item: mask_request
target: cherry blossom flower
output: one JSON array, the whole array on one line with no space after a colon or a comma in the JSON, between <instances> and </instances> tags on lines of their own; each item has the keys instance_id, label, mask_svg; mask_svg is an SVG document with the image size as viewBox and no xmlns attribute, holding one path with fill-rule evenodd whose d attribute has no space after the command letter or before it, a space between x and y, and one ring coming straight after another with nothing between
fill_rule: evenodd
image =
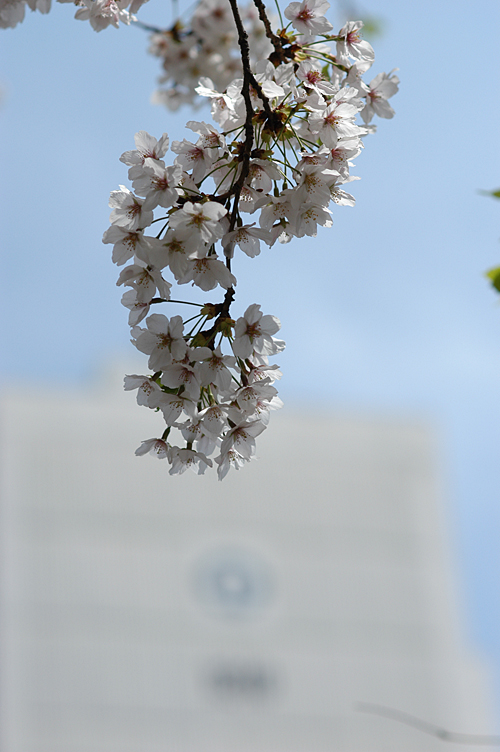
<instances>
[{"instance_id":1,"label":"cherry blossom flower","mask_svg":"<svg viewBox=\"0 0 500 752\"><path fill-rule=\"evenodd\" d=\"M180 166L187 171L192 169L192 178L196 184L201 182L212 166L212 161L211 156L207 150L185 139L181 142L175 140L172 144L172 151L178 154L176 160L176 164Z\"/></svg>"},{"instance_id":2,"label":"cherry blossom flower","mask_svg":"<svg viewBox=\"0 0 500 752\"><path fill-rule=\"evenodd\" d=\"M187 201L184 206L173 214L170 219L170 227L175 230L178 237L182 239L191 236L196 235L205 243L212 243L223 235L223 230L218 222L228 211L218 203L211 201L204 203L194 203Z\"/></svg>"},{"instance_id":3,"label":"cherry blossom flower","mask_svg":"<svg viewBox=\"0 0 500 752\"><path fill-rule=\"evenodd\" d=\"M0 28L13 28L19 23L23 21L25 16L25 0L1 0L0 3ZM32 11L37 10L43 14L49 13L51 6L51 0L26 0L28 5Z\"/></svg>"},{"instance_id":4,"label":"cherry blossom flower","mask_svg":"<svg viewBox=\"0 0 500 752\"><path fill-rule=\"evenodd\" d=\"M320 61L306 60L299 65L296 73L297 78L302 82L305 87L315 90L321 95L334 95L337 91L337 87L327 80L325 76L321 70Z\"/></svg>"},{"instance_id":5,"label":"cherry blossom flower","mask_svg":"<svg viewBox=\"0 0 500 752\"><path fill-rule=\"evenodd\" d=\"M244 421L230 429L223 439L221 447L221 457L227 455L231 450L238 452L245 460L250 460L255 453L256 445L255 438L265 430L266 426L257 420L252 421Z\"/></svg>"},{"instance_id":6,"label":"cherry blossom flower","mask_svg":"<svg viewBox=\"0 0 500 752\"><path fill-rule=\"evenodd\" d=\"M136 173L137 177L133 181L133 186L134 190L138 195L146 197L143 207L146 210L153 209L157 206L168 207L173 206L177 201L181 192L177 187L180 183L182 178L182 168L178 165L171 166L167 167L162 163L150 158L146 158L142 166L141 175Z\"/></svg>"},{"instance_id":7,"label":"cherry blossom flower","mask_svg":"<svg viewBox=\"0 0 500 752\"><path fill-rule=\"evenodd\" d=\"M200 414L193 420L189 420L183 424L177 426L186 442L188 448L194 444L196 445L196 451L208 456L213 453L215 449L220 443L218 435L214 437L207 431L202 419L200 419Z\"/></svg>"},{"instance_id":8,"label":"cherry blossom flower","mask_svg":"<svg viewBox=\"0 0 500 752\"><path fill-rule=\"evenodd\" d=\"M138 389L137 398L137 404L144 406L151 407L150 400L152 396L161 392L160 388L157 383L150 378L145 376L135 375L131 375L124 378L124 389L127 391Z\"/></svg>"},{"instance_id":9,"label":"cherry blossom flower","mask_svg":"<svg viewBox=\"0 0 500 752\"><path fill-rule=\"evenodd\" d=\"M0 28L14 28L19 23L23 21L25 16L25 4L24 0L3 0L0 4Z\"/></svg>"},{"instance_id":10,"label":"cherry blossom flower","mask_svg":"<svg viewBox=\"0 0 500 752\"><path fill-rule=\"evenodd\" d=\"M222 157L225 151L226 145L225 137L212 125L204 122L192 121L188 121L185 126L200 136L196 145L203 150L213 163L217 158Z\"/></svg>"},{"instance_id":11,"label":"cherry blossom flower","mask_svg":"<svg viewBox=\"0 0 500 752\"><path fill-rule=\"evenodd\" d=\"M204 455L206 454L189 449L182 449L178 447L172 447L170 451L169 458L172 466L169 472L170 475L181 474L188 469L195 471L199 475L204 473L207 467L212 467L213 462Z\"/></svg>"},{"instance_id":12,"label":"cherry blossom flower","mask_svg":"<svg viewBox=\"0 0 500 752\"><path fill-rule=\"evenodd\" d=\"M85 7L79 8L75 14L75 18L79 20L89 20L92 27L96 31L100 31L112 25L118 28L120 22L130 25L131 17L130 13L125 8L129 4L129 0L80 0L80 4Z\"/></svg>"},{"instance_id":13,"label":"cherry blossom flower","mask_svg":"<svg viewBox=\"0 0 500 752\"><path fill-rule=\"evenodd\" d=\"M324 16L330 5L326 0L303 0L303 2L293 2L288 5L284 12L285 17L292 21L293 26L301 33L306 41L319 34L326 34L333 28L331 24Z\"/></svg>"},{"instance_id":14,"label":"cherry blossom flower","mask_svg":"<svg viewBox=\"0 0 500 752\"><path fill-rule=\"evenodd\" d=\"M144 200L137 197L128 189L124 186L120 186L121 191L113 191L110 195L109 205L113 210L110 216L110 222L129 231L134 231L145 228L152 223L154 216L152 211L145 211L143 208Z\"/></svg>"},{"instance_id":15,"label":"cherry blossom flower","mask_svg":"<svg viewBox=\"0 0 500 752\"><path fill-rule=\"evenodd\" d=\"M271 246L271 237L268 231L254 227L255 222L251 225L245 225L223 236L222 241L224 252L227 257L232 258L234 254L234 246L237 245L243 250L246 255L252 258L260 254L260 239L264 240Z\"/></svg>"},{"instance_id":16,"label":"cherry blossom flower","mask_svg":"<svg viewBox=\"0 0 500 752\"><path fill-rule=\"evenodd\" d=\"M170 290L172 285L166 281L158 270L150 267L148 268L135 264L123 269L117 281L117 286L124 285L133 287L136 292L136 301L139 303L149 303L158 291L160 297L166 300L170 299Z\"/></svg>"},{"instance_id":17,"label":"cherry blossom flower","mask_svg":"<svg viewBox=\"0 0 500 752\"><path fill-rule=\"evenodd\" d=\"M204 432L214 440L218 439L224 431L228 425L227 412L227 406L213 405L198 414L201 421L201 425Z\"/></svg>"},{"instance_id":18,"label":"cherry blossom flower","mask_svg":"<svg viewBox=\"0 0 500 752\"><path fill-rule=\"evenodd\" d=\"M149 453L159 459L166 459L169 455L169 448L165 441L161 439L148 439L150 440L143 441L140 447L134 452L138 457Z\"/></svg>"},{"instance_id":19,"label":"cherry blossom flower","mask_svg":"<svg viewBox=\"0 0 500 752\"><path fill-rule=\"evenodd\" d=\"M280 221L284 227L292 217L294 212L292 205L293 192L286 189L277 197L269 197L270 202L261 210L260 221L261 226L265 229L270 229L276 221Z\"/></svg>"},{"instance_id":20,"label":"cherry blossom flower","mask_svg":"<svg viewBox=\"0 0 500 752\"><path fill-rule=\"evenodd\" d=\"M275 364L270 365L267 356L260 356L256 357L254 354L250 362L247 358L247 362L250 366L250 372L248 376L248 380L249 384L266 379L268 379L272 382L281 379L283 373L279 370L279 366ZM259 359L259 363L255 362Z\"/></svg>"},{"instance_id":21,"label":"cherry blossom flower","mask_svg":"<svg viewBox=\"0 0 500 752\"><path fill-rule=\"evenodd\" d=\"M339 139L359 136L362 132L359 126L355 124L354 119L357 113L362 106L358 99L355 104L344 102L340 100L330 104L322 111L317 111L312 113L309 119L309 126L312 132L317 135L326 146L332 149L337 145Z\"/></svg>"},{"instance_id":22,"label":"cherry blossom flower","mask_svg":"<svg viewBox=\"0 0 500 752\"><path fill-rule=\"evenodd\" d=\"M294 208L302 206L305 204L312 204L323 207L327 207L331 199L330 192L330 186L340 174L335 170L327 169L324 165L306 164L301 171L301 178L292 196L292 205Z\"/></svg>"},{"instance_id":23,"label":"cherry blossom flower","mask_svg":"<svg viewBox=\"0 0 500 752\"><path fill-rule=\"evenodd\" d=\"M256 159L251 161L249 166L248 181L249 185L257 191L267 193L271 191L273 186L273 180L281 180L282 175L277 167L266 160Z\"/></svg>"},{"instance_id":24,"label":"cherry blossom flower","mask_svg":"<svg viewBox=\"0 0 500 752\"><path fill-rule=\"evenodd\" d=\"M125 228L115 225L111 225L104 233L102 240L103 243L114 243L112 258L113 262L118 265L121 265L132 258L139 252L139 248L144 241L144 238L141 232L135 231L132 232Z\"/></svg>"},{"instance_id":25,"label":"cherry blossom flower","mask_svg":"<svg viewBox=\"0 0 500 752\"><path fill-rule=\"evenodd\" d=\"M183 337L183 322L181 316L174 316L170 320L162 314L152 314L146 320L147 330L137 326L132 328L133 343L140 351L150 356L148 366L155 372L159 371L171 364L173 359L182 360L187 350L187 345Z\"/></svg>"},{"instance_id":26,"label":"cherry blossom flower","mask_svg":"<svg viewBox=\"0 0 500 752\"><path fill-rule=\"evenodd\" d=\"M191 399L195 401L199 398L201 386L193 367L187 364L173 363L163 369L161 380L162 384L170 388L175 388L183 387L183 393Z\"/></svg>"},{"instance_id":27,"label":"cherry blossom flower","mask_svg":"<svg viewBox=\"0 0 500 752\"><path fill-rule=\"evenodd\" d=\"M136 145L136 150L127 151L122 154L120 158L121 162L132 167L142 167L144 161L148 158L159 160L166 154L169 144L169 138L167 133L164 133L159 140L158 140L145 131L140 131L135 134L134 140ZM129 179L133 180L134 172L131 176L129 173Z\"/></svg>"},{"instance_id":28,"label":"cherry blossom flower","mask_svg":"<svg viewBox=\"0 0 500 752\"><path fill-rule=\"evenodd\" d=\"M173 230L169 230L163 240L158 240L156 245L150 249L147 259L147 261L158 268L162 269L168 266L177 281L186 274L188 267L188 261L192 256L200 251L205 255L205 248L203 244L197 242L194 236L181 239L176 236Z\"/></svg>"},{"instance_id":29,"label":"cherry blossom flower","mask_svg":"<svg viewBox=\"0 0 500 752\"><path fill-rule=\"evenodd\" d=\"M222 392L227 392L230 388L233 377L230 370L236 368L236 359L232 356L227 356L223 355L220 345L210 354L208 358L199 363L195 370L202 385L207 386L210 384L214 386Z\"/></svg>"},{"instance_id":30,"label":"cherry blossom flower","mask_svg":"<svg viewBox=\"0 0 500 752\"><path fill-rule=\"evenodd\" d=\"M260 305L252 304L246 310L244 316L239 318L236 323L235 330L235 338L232 344L233 351L236 356L244 359L251 356L253 352L266 355L275 354L285 348L282 341L273 339L272 335L276 333L281 327L279 320L275 316L269 315L263 315L260 309Z\"/></svg>"},{"instance_id":31,"label":"cherry blossom flower","mask_svg":"<svg viewBox=\"0 0 500 752\"><path fill-rule=\"evenodd\" d=\"M398 92L399 78L392 72L388 74L384 73L378 74L370 83L366 97L366 104L360 114L366 124L370 123L375 114L382 118L391 119L395 113L393 109L386 100Z\"/></svg>"},{"instance_id":32,"label":"cherry blossom flower","mask_svg":"<svg viewBox=\"0 0 500 752\"><path fill-rule=\"evenodd\" d=\"M233 449L229 449L226 453L215 458L215 462L219 465L217 472L219 480L223 480L226 476L230 469L238 470L246 464L248 460Z\"/></svg>"},{"instance_id":33,"label":"cherry blossom flower","mask_svg":"<svg viewBox=\"0 0 500 752\"><path fill-rule=\"evenodd\" d=\"M150 406L154 408L160 408L167 426L171 426L175 424L183 412L192 417L196 414L196 404L189 397L182 394L174 394L164 392L156 393L150 397Z\"/></svg>"},{"instance_id":34,"label":"cherry blossom flower","mask_svg":"<svg viewBox=\"0 0 500 752\"><path fill-rule=\"evenodd\" d=\"M359 32L363 26L363 21L350 21L338 33L339 40L337 42L337 54L339 58L344 59L350 56L357 60L364 60L371 63L374 59L374 52L372 46L366 41L362 40Z\"/></svg>"},{"instance_id":35,"label":"cherry blossom flower","mask_svg":"<svg viewBox=\"0 0 500 752\"><path fill-rule=\"evenodd\" d=\"M257 406L263 402L268 402L273 398L277 396L277 389L270 384L270 379L264 379L251 385L243 387L236 392L233 399L233 403L237 405L242 414L248 419L252 417L257 412Z\"/></svg>"},{"instance_id":36,"label":"cherry blossom flower","mask_svg":"<svg viewBox=\"0 0 500 752\"><path fill-rule=\"evenodd\" d=\"M179 284L185 284L191 281L197 286L206 292L214 289L219 285L225 289L236 286L236 278L227 268L223 263L214 256L209 256L204 258L188 261L188 268L185 274L178 280Z\"/></svg>"},{"instance_id":37,"label":"cherry blossom flower","mask_svg":"<svg viewBox=\"0 0 500 752\"><path fill-rule=\"evenodd\" d=\"M129 326L133 327L140 323L148 314L150 310L150 303L139 303L137 300L137 294L135 290L131 290L124 293L121 299L121 302L124 307L128 308L130 312L128 322Z\"/></svg>"},{"instance_id":38,"label":"cherry blossom flower","mask_svg":"<svg viewBox=\"0 0 500 752\"><path fill-rule=\"evenodd\" d=\"M317 224L327 227L331 227L333 223L331 216L331 212L328 208L324 208L314 205L301 205L294 217L292 225L294 235L299 238L305 235L312 236L317 236Z\"/></svg>"}]
</instances>

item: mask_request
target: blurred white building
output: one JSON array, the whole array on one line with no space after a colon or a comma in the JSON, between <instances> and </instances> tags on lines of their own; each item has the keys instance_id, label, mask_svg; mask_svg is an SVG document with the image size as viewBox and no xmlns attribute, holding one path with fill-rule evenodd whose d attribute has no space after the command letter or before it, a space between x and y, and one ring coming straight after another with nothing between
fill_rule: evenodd
<instances>
[{"instance_id":1,"label":"blurred white building","mask_svg":"<svg viewBox=\"0 0 500 752\"><path fill-rule=\"evenodd\" d=\"M1 414L0 752L398 752L443 749L443 742L396 721L356 711L356 702L370 702L412 714L458 732L491 733L485 678L463 642L444 534L441 493L437 484L429 432L419 426L282 411L258 440L260 460L218 482L215 477L169 476L167 463L133 454L140 441L156 435L162 420L116 388L97 394L12 391L4 395Z\"/></svg>"}]
</instances>

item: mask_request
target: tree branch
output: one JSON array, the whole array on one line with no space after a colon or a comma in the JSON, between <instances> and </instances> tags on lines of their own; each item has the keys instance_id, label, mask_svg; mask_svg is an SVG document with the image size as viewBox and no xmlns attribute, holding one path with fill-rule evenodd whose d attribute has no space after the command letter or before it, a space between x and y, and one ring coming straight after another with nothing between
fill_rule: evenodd
<instances>
[{"instance_id":1,"label":"tree branch","mask_svg":"<svg viewBox=\"0 0 500 752\"><path fill-rule=\"evenodd\" d=\"M260 19L264 25L266 33L266 35L273 45L275 50L275 54L279 61L285 62L287 56L283 48L283 40L275 34L272 30L270 22L266 12L266 9L262 0L253 0L254 3L258 11Z\"/></svg>"}]
</instances>

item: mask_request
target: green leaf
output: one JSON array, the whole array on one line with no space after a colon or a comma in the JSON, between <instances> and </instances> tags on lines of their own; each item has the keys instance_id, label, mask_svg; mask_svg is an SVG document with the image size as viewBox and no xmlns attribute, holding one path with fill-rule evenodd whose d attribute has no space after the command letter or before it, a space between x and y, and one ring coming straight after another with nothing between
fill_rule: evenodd
<instances>
[{"instance_id":1,"label":"green leaf","mask_svg":"<svg viewBox=\"0 0 500 752\"><path fill-rule=\"evenodd\" d=\"M490 196L495 198L500 199L500 187L499 189L491 191L480 190L479 192L481 195Z\"/></svg>"},{"instance_id":2,"label":"green leaf","mask_svg":"<svg viewBox=\"0 0 500 752\"><path fill-rule=\"evenodd\" d=\"M500 293L500 267L496 267L486 272L486 276L491 282L494 288Z\"/></svg>"},{"instance_id":3,"label":"green leaf","mask_svg":"<svg viewBox=\"0 0 500 752\"><path fill-rule=\"evenodd\" d=\"M364 16L363 19L363 29L362 33L364 38L372 39L372 38L381 36L383 34L385 25L381 18Z\"/></svg>"}]
</instances>

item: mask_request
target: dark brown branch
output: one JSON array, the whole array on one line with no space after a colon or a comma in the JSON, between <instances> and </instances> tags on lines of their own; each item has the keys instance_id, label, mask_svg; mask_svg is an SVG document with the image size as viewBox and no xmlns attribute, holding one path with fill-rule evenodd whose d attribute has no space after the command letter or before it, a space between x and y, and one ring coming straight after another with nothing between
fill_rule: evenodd
<instances>
[{"instance_id":1,"label":"dark brown branch","mask_svg":"<svg viewBox=\"0 0 500 752\"><path fill-rule=\"evenodd\" d=\"M277 68L280 64L295 60L296 52L300 51L301 46L293 41L294 37L290 40L284 30L281 30L280 35L275 35L271 28L270 22L267 16L264 4L261 0L253 0L254 3L258 10L260 20L263 22L267 37L272 43L274 50L268 58L273 65Z\"/></svg>"},{"instance_id":2,"label":"dark brown branch","mask_svg":"<svg viewBox=\"0 0 500 752\"><path fill-rule=\"evenodd\" d=\"M246 118L244 127L245 133L245 140L239 157L242 164L240 174L227 197L232 194L234 198L233 208L231 214L229 232L235 228L238 210L238 202L241 191L249 172L250 161L254 140L254 134L253 119L255 115L251 99L250 86L254 89L262 101L266 118L272 130L276 125L276 118L270 106L268 97L263 93L262 88L251 71L250 58L250 52L247 33L243 25L236 0L229 0L238 33L238 42L241 54L243 71L243 83L241 92L245 102Z\"/></svg>"},{"instance_id":3,"label":"dark brown branch","mask_svg":"<svg viewBox=\"0 0 500 752\"><path fill-rule=\"evenodd\" d=\"M264 94L260 85L256 80L251 70L250 59L250 51L247 33L243 25L236 0L229 0L238 35L238 44L240 48L243 72L243 83L241 92L244 99L246 114L244 129L245 137L240 155L241 169L239 176L230 190L224 197L219 196L217 200L233 198L233 202L228 233L234 230L238 216L239 200L243 186L249 174L250 163L254 142L254 128L253 124L254 112L251 98L250 87L254 89L263 102L264 110L268 118L272 119L273 115L268 99ZM229 318L229 310L235 294L234 287L227 290L213 326L209 330L200 333L207 341L207 345L213 349L215 345L215 337L223 321ZM226 266L231 272L231 259L226 257Z\"/></svg>"},{"instance_id":4,"label":"dark brown branch","mask_svg":"<svg viewBox=\"0 0 500 752\"><path fill-rule=\"evenodd\" d=\"M213 350L215 349L215 338L218 331L220 331L219 325L229 318L229 310L235 294L234 288L231 287L227 289L222 303L214 306L214 309L217 313L217 317L213 325L207 330L202 331L197 335L204 338L204 345Z\"/></svg>"},{"instance_id":5,"label":"dark brown branch","mask_svg":"<svg viewBox=\"0 0 500 752\"><path fill-rule=\"evenodd\" d=\"M500 746L500 736L471 734L461 733L449 731L435 724L425 721L405 712L372 703L359 702L355 707L359 712L370 713L396 721L412 727L424 733L428 734L445 741L461 744Z\"/></svg>"},{"instance_id":6,"label":"dark brown branch","mask_svg":"<svg viewBox=\"0 0 500 752\"><path fill-rule=\"evenodd\" d=\"M253 120L254 112L250 94L250 87L255 80L251 71L250 62L250 52L248 40L248 36L244 28L239 12L237 4L237 0L229 0L238 33L238 43L240 48L243 68L243 84L241 92L245 102L246 116L244 128L245 134L245 139L241 157L242 165L239 177L233 187L233 194L234 198L233 209L231 215L229 232L233 230L236 223L238 208L238 204L240 193L249 172L250 158L254 140L254 133Z\"/></svg>"},{"instance_id":7,"label":"dark brown branch","mask_svg":"<svg viewBox=\"0 0 500 752\"><path fill-rule=\"evenodd\" d=\"M267 96L263 92L261 86L257 81L252 73L250 71L250 82L252 87L256 92L263 103L265 113L269 119L272 119L273 115Z\"/></svg>"},{"instance_id":8,"label":"dark brown branch","mask_svg":"<svg viewBox=\"0 0 500 752\"><path fill-rule=\"evenodd\" d=\"M273 45L274 47L276 56L284 62L286 58L283 48L283 40L275 34L272 30L270 22L266 12L266 9L262 0L253 0L254 3L258 11L259 17L265 27L266 35Z\"/></svg>"}]
</instances>

